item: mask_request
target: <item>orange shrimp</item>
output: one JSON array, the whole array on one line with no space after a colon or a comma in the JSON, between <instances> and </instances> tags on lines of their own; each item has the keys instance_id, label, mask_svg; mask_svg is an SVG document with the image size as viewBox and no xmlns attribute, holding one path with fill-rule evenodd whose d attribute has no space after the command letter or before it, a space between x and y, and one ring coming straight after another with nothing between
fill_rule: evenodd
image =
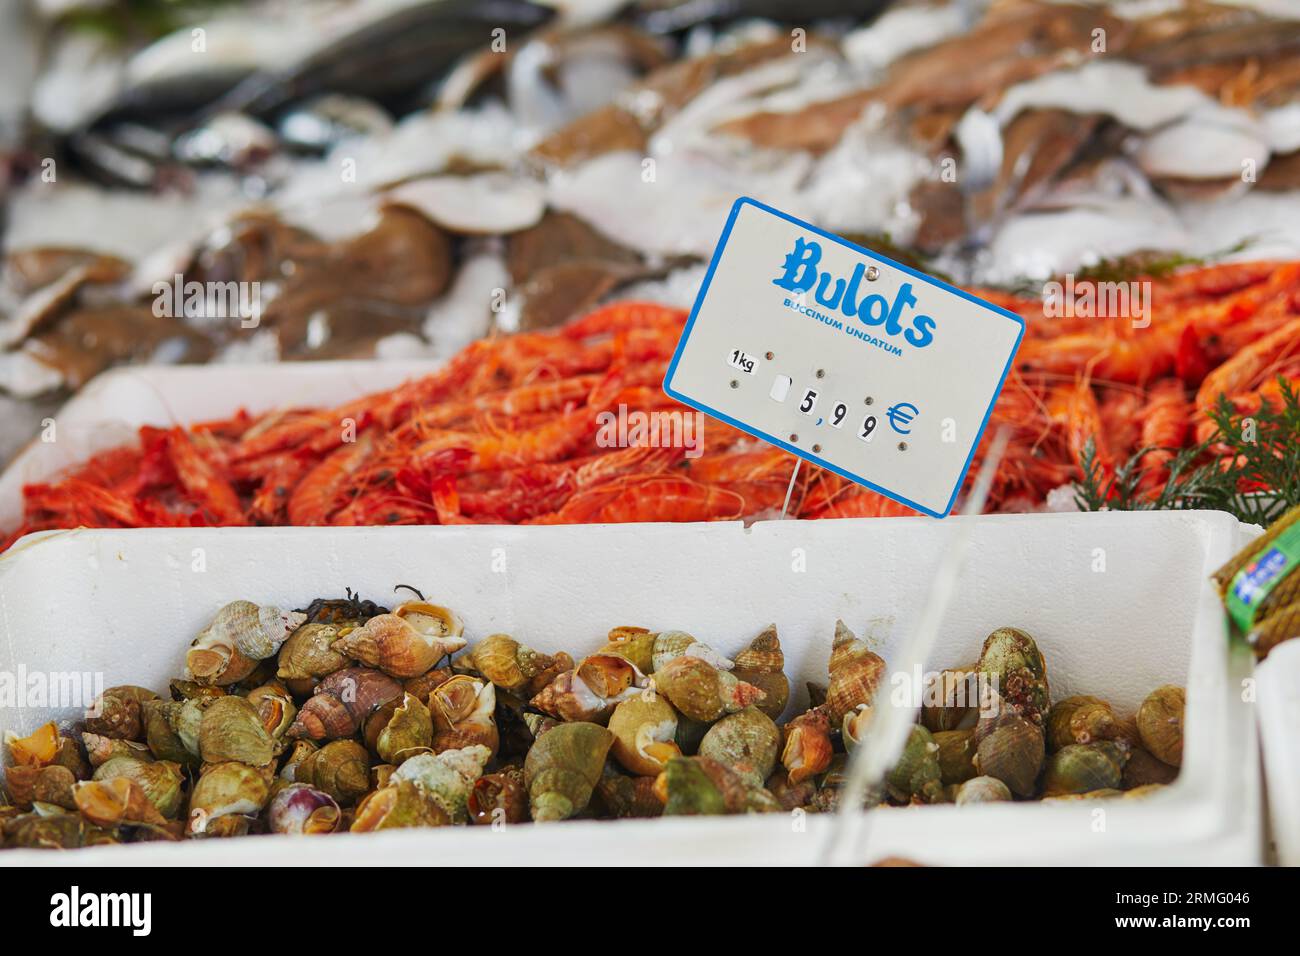
<instances>
[{"instance_id":1,"label":"orange shrimp","mask_svg":"<svg viewBox=\"0 0 1300 956\"><path fill-rule=\"evenodd\" d=\"M1140 392L1125 388L1107 389L1099 406L1099 413L1103 431L1106 435L1112 452L1117 460L1126 458L1138 447L1142 437L1142 414L1144 399Z\"/></svg>"},{"instance_id":2,"label":"orange shrimp","mask_svg":"<svg viewBox=\"0 0 1300 956\"><path fill-rule=\"evenodd\" d=\"M917 511L905 505L865 488L857 487L831 504L809 515L813 519L876 517L896 517L917 516Z\"/></svg>"},{"instance_id":3,"label":"orange shrimp","mask_svg":"<svg viewBox=\"0 0 1300 956\"><path fill-rule=\"evenodd\" d=\"M709 483L723 483L741 481L755 481L774 478L787 481L798 459L782 449L770 445L751 450L739 451L691 460L685 460L680 466L683 473L698 481Z\"/></svg>"},{"instance_id":4,"label":"orange shrimp","mask_svg":"<svg viewBox=\"0 0 1300 956\"><path fill-rule=\"evenodd\" d=\"M182 427L170 429L167 438L167 453L186 496L219 525L245 525L249 523L238 495L228 480L220 474L211 462L201 454L190 437Z\"/></svg>"},{"instance_id":5,"label":"orange shrimp","mask_svg":"<svg viewBox=\"0 0 1300 956\"><path fill-rule=\"evenodd\" d=\"M297 454L282 454L275 457L274 462L260 469L261 481L252 499L249 510L251 518L266 524L277 524L284 514L293 491L298 483L317 463L313 458Z\"/></svg>"},{"instance_id":6,"label":"orange shrimp","mask_svg":"<svg viewBox=\"0 0 1300 956\"><path fill-rule=\"evenodd\" d=\"M1158 380L1150 389L1146 403L1139 413L1141 424L1141 445L1150 449L1142 455L1141 465L1143 472L1139 487L1150 493L1156 492L1165 483L1168 464L1185 442L1189 427L1190 403L1187 399L1184 385L1178 378Z\"/></svg>"},{"instance_id":7,"label":"orange shrimp","mask_svg":"<svg viewBox=\"0 0 1300 956\"><path fill-rule=\"evenodd\" d=\"M527 523L544 524L731 520L744 516L746 503L742 495L723 487L703 484L686 478L661 474L649 476L626 476L575 494L556 512Z\"/></svg>"},{"instance_id":8,"label":"orange shrimp","mask_svg":"<svg viewBox=\"0 0 1300 956\"><path fill-rule=\"evenodd\" d=\"M1208 414L1221 394L1227 396L1230 400L1258 386L1269 374L1269 370L1300 350L1300 316L1296 316L1268 335L1241 350L1207 375L1196 394L1195 407L1198 418L1196 429L1196 441L1206 441L1213 435L1216 426Z\"/></svg>"},{"instance_id":9,"label":"orange shrimp","mask_svg":"<svg viewBox=\"0 0 1300 956\"><path fill-rule=\"evenodd\" d=\"M578 339L625 330L631 328L642 328L659 325L683 327L688 314L685 310L650 302L624 301L603 306L560 328L559 332L567 338Z\"/></svg>"},{"instance_id":10,"label":"orange shrimp","mask_svg":"<svg viewBox=\"0 0 1300 956\"><path fill-rule=\"evenodd\" d=\"M1063 430L1067 449L1072 462L1079 462L1090 438L1092 442L1096 461L1106 475L1113 472L1114 461L1094 393L1086 377L1082 377L1072 386L1058 386L1049 391L1047 398L1047 408L1050 420Z\"/></svg>"},{"instance_id":11,"label":"orange shrimp","mask_svg":"<svg viewBox=\"0 0 1300 956\"><path fill-rule=\"evenodd\" d=\"M324 525L337 508L345 493L349 480L363 465L373 449L374 437L373 432L363 432L356 442L342 445L311 469L296 486L289 498L287 512L291 525Z\"/></svg>"}]
</instances>

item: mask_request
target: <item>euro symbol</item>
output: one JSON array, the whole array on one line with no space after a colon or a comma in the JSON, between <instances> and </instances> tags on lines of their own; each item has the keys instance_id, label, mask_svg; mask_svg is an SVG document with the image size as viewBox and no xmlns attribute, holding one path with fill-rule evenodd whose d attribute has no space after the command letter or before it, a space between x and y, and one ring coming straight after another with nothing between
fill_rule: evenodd
<instances>
[{"instance_id":1,"label":"euro symbol","mask_svg":"<svg viewBox=\"0 0 1300 956\"><path fill-rule=\"evenodd\" d=\"M906 402L901 402L887 409L886 415L892 427L897 433L905 435L910 434L910 429L902 426L908 426L919 413L919 409L913 404Z\"/></svg>"}]
</instances>

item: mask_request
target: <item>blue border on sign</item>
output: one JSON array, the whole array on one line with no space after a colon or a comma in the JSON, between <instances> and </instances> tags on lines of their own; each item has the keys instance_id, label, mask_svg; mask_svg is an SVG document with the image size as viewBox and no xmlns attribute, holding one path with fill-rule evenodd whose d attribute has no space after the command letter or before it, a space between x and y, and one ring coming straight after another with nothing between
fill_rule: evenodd
<instances>
[{"instance_id":1,"label":"blue border on sign","mask_svg":"<svg viewBox=\"0 0 1300 956\"><path fill-rule=\"evenodd\" d=\"M1024 335L1025 325L1022 317L942 281L844 239L749 197L742 196L735 201L664 379L663 389L669 397L828 470L931 517L944 518L950 513L970 467L974 452L982 439L994 405L1002 390ZM936 286L967 300L993 313L1010 319L1019 326L1016 340L947 504L942 512L936 512L835 465L676 391L670 385L740 210L746 203L867 257L906 273L932 286Z\"/></svg>"}]
</instances>

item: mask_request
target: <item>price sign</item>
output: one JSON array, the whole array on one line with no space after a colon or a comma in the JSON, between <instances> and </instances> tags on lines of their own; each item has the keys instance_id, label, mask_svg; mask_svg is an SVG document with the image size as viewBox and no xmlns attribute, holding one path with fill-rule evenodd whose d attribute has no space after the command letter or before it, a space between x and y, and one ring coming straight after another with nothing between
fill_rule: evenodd
<instances>
[{"instance_id":1,"label":"price sign","mask_svg":"<svg viewBox=\"0 0 1300 956\"><path fill-rule=\"evenodd\" d=\"M941 518L950 512L1022 336L1025 324L1017 315L746 197L733 207L665 379L664 390L675 399L926 514Z\"/></svg>"}]
</instances>

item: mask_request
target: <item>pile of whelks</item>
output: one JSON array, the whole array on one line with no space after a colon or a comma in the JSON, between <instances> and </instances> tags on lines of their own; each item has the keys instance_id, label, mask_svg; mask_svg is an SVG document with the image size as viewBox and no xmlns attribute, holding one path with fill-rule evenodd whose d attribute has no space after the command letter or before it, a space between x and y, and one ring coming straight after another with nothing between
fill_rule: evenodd
<instances>
[{"instance_id":1,"label":"pile of whelks","mask_svg":"<svg viewBox=\"0 0 1300 956\"><path fill-rule=\"evenodd\" d=\"M300 612L238 600L223 607L187 650L185 678L171 681L169 698L134 685L104 690L75 734L48 723L26 737L8 736L7 803L0 802L0 830L5 848L70 848L113 843L265 833L314 834L409 827L834 809L847 756L863 737L887 664L839 621L831 650L827 685L810 687L811 707L779 727L791 696L776 627L768 627L731 661L685 632L616 627L605 644L578 662L565 653L543 654L502 633L468 646L459 616L420 597L388 609L350 595L345 599L318 599ZM943 672L885 786L872 800L893 805L1145 794L1175 778L1181 761L1183 690L1169 685L1155 690L1127 721L1100 698L1075 696L1050 704L1045 661L1030 635L1009 626L989 635L976 664ZM967 699L959 689L976 684L1001 691Z\"/></svg>"}]
</instances>

